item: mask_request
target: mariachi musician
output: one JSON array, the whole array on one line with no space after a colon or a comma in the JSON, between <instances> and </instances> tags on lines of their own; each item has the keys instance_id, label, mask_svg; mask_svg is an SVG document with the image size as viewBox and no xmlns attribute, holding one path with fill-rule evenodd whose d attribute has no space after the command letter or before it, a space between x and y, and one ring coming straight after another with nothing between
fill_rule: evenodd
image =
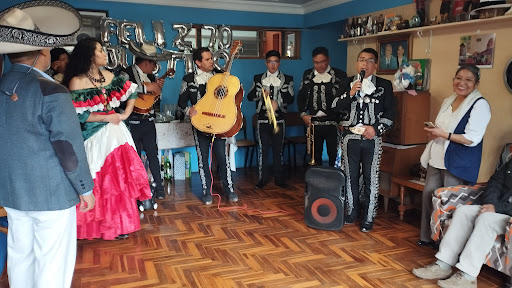
<instances>
[{"instance_id":1,"label":"mariachi musician","mask_svg":"<svg viewBox=\"0 0 512 288\"><path fill-rule=\"evenodd\" d=\"M282 156L283 144L285 132L285 124L282 116L287 112L287 106L293 102L294 95L293 84L293 77L285 74L279 71L280 61L280 53L275 50L271 50L266 53L266 65L268 70L264 73L255 75L253 84L248 96L248 101L256 101L256 113L258 114L257 127L257 138L259 150L259 180L255 187L259 189L265 186L269 176L269 169L263 169L266 161L270 146L272 146L274 180L276 185L285 189L289 188L283 175L282 167L283 163ZM272 106L272 111L267 111L263 93L265 93ZM276 123L271 123L273 119Z\"/></svg>"},{"instance_id":2,"label":"mariachi musician","mask_svg":"<svg viewBox=\"0 0 512 288\"><path fill-rule=\"evenodd\" d=\"M325 140L327 148L327 153L329 157L329 166L333 167L337 156L338 138L338 114L331 111L331 105L340 86L341 81L348 76L345 71L329 66L329 56L327 48L323 47L317 47L312 52L314 68L309 69L304 72L297 99L299 111L306 125L310 125L311 117L315 117L312 123L314 126L314 148L312 152L314 156L313 161L316 165L321 165L322 161L323 145Z\"/></svg>"},{"instance_id":3,"label":"mariachi musician","mask_svg":"<svg viewBox=\"0 0 512 288\"><path fill-rule=\"evenodd\" d=\"M197 111L194 106L206 93L206 86L208 81L214 74L223 72L214 69L213 55L209 49L205 47L197 48L193 53L193 60L196 65L196 71L186 74L183 79L178 101L178 106L183 112L191 117L197 116ZM202 187L202 201L207 205L212 204L212 197L210 189L212 186L212 176L209 168L209 153L213 135L202 132L193 127L193 131L198 159L198 166ZM238 202L238 197L233 188L233 184L231 176L230 164L227 153L226 138L216 138L215 136L212 149L217 161L223 189L227 199L232 202ZM190 101L191 106L187 106Z\"/></svg>"},{"instance_id":4,"label":"mariachi musician","mask_svg":"<svg viewBox=\"0 0 512 288\"><path fill-rule=\"evenodd\" d=\"M382 149L382 136L393 124L396 109L391 81L373 75L378 65L378 52L372 48L365 48L359 54L355 64L358 75L348 78L342 83L341 88L332 106L336 111L345 112L348 116L341 122L345 129L342 133L341 149L343 157L342 166L346 173L347 181L347 215L345 219L345 224L353 223L361 215L360 228L362 232L368 232L372 230L377 211L379 186L379 171ZM363 178L364 190L359 186L361 173Z\"/></svg>"},{"instance_id":5,"label":"mariachi musician","mask_svg":"<svg viewBox=\"0 0 512 288\"><path fill-rule=\"evenodd\" d=\"M162 178L160 172L160 163L158 157L158 149L156 139L155 116L155 107L159 107L160 103L158 99L152 107L143 111L134 108L134 110L127 120L138 154L141 155L141 151L145 151L153 178L156 185L156 197L159 199L164 199L165 195ZM153 73L157 66L157 62L150 56L156 54L156 47L148 45L142 45L141 49L143 53L139 53L135 56L135 64L128 67L123 71L129 75L129 80L138 85L136 92L140 94L147 94L160 95L164 79L157 80Z\"/></svg>"}]
</instances>

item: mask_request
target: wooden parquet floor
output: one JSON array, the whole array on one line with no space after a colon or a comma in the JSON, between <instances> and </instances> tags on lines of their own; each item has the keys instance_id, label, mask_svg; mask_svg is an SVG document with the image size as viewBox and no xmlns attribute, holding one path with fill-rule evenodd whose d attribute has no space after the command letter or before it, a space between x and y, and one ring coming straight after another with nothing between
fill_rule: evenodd
<instances>
[{"instance_id":1,"label":"wooden parquet floor","mask_svg":"<svg viewBox=\"0 0 512 288\"><path fill-rule=\"evenodd\" d=\"M235 189L241 199L236 206L222 200L221 207L246 207L246 210L222 211L217 208L215 196L213 205L204 206L198 198L201 190L198 174L194 173L191 181L181 181L171 184L170 195L160 202L157 211L145 211L141 221L142 229L125 241L79 240L77 261L72 287L262 287L437 287L436 281L420 280L410 273L411 269L434 261L435 250L415 245L419 235L419 213L412 210L405 213L406 221L400 221L395 206L391 205L387 214L380 210L373 232L361 233L357 224L345 226L339 231L317 230L307 227L303 220L304 208L304 171L295 171L288 182L294 189L284 191L271 183L262 190L253 189L257 176L256 169L241 169L234 174ZM499 287L504 284L506 276L485 266L478 280L478 287ZM284 210L290 213L263 214L255 210L267 211ZM0 280L0 287L8 287L5 271ZM213 191L218 191L220 187L216 185Z\"/></svg>"}]
</instances>

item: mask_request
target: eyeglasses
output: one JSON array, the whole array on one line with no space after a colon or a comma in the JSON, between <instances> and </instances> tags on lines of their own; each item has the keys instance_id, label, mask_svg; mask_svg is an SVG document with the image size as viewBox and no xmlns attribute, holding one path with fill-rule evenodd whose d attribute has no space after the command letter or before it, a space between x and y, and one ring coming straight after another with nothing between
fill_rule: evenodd
<instances>
[{"instance_id":1,"label":"eyeglasses","mask_svg":"<svg viewBox=\"0 0 512 288\"><path fill-rule=\"evenodd\" d=\"M314 66L315 65L320 65L325 64L329 61L327 60L324 60L320 61L313 61Z\"/></svg>"},{"instance_id":2,"label":"eyeglasses","mask_svg":"<svg viewBox=\"0 0 512 288\"><path fill-rule=\"evenodd\" d=\"M281 62L278 60L269 60L265 62L268 64L278 64Z\"/></svg>"},{"instance_id":3,"label":"eyeglasses","mask_svg":"<svg viewBox=\"0 0 512 288\"><path fill-rule=\"evenodd\" d=\"M456 76L455 78L454 76L454 81L469 83L473 83L477 81L473 78L464 78L460 76Z\"/></svg>"},{"instance_id":4,"label":"eyeglasses","mask_svg":"<svg viewBox=\"0 0 512 288\"><path fill-rule=\"evenodd\" d=\"M358 58L357 61L363 63L361 62L365 62L368 63L373 64L375 63L375 59L371 58L366 59L364 58Z\"/></svg>"}]
</instances>

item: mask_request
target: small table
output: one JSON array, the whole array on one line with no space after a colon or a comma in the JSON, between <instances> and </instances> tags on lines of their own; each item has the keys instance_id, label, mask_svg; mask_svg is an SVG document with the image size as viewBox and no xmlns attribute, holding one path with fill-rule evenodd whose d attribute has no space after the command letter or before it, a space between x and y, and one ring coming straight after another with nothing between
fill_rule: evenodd
<instances>
[{"instance_id":1,"label":"small table","mask_svg":"<svg viewBox=\"0 0 512 288\"><path fill-rule=\"evenodd\" d=\"M395 177L391 178L392 183L396 183L399 187L400 195L400 204L398 208L400 216L400 220L404 220L404 212L409 209L414 208L414 205L410 204L406 205L404 204L404 200L405 188L407 187L422 192L424 188L424 182L419 181L412 178L408 176L399 176Z\"/></svg>"}]
</instances>

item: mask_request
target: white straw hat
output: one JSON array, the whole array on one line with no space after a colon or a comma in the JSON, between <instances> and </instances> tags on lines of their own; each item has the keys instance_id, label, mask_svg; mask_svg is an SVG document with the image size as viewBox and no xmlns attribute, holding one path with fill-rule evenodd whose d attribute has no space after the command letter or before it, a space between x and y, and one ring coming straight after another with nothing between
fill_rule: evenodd
<instances>
[{"instance_id":1,"label":"white straw hat","mask_svg":"<svg viewBox=\"0 0 512 288\"><path fill-rule=\"evenodd\" d=\"M79 13L71 6L63 2L52 0L39 0L22 3L6 9L0 12L0 54L17 53L38 50L47 47L52 47L61 46L68 42L70 42L81 27L81 18Z\"/></svg>"}]
</instances>

